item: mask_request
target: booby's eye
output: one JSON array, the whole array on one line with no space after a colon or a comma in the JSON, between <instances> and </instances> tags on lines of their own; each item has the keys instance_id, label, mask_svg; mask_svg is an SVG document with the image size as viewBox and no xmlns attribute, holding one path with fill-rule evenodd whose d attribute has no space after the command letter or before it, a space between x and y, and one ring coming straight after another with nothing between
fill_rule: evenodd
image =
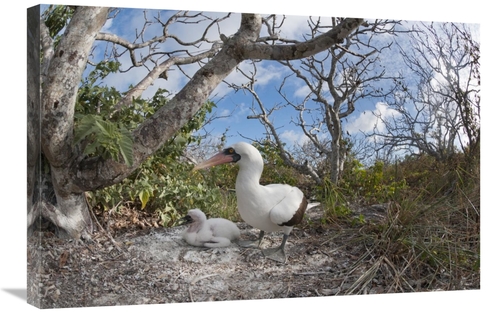
<instances>
[{"instance_id":1,"label":"booby's eye","mask_svg":"<svg viewBox=\"0 0 500 313\"><path fill-rule=\"evenodd\" d=\"M226 149L225 149L223 153L228 156L231 156L232 158L232 162L236 162L240 160L241 158L241 156L236 152L234 148L230 147Z\"/></svg>"}]
</instances>

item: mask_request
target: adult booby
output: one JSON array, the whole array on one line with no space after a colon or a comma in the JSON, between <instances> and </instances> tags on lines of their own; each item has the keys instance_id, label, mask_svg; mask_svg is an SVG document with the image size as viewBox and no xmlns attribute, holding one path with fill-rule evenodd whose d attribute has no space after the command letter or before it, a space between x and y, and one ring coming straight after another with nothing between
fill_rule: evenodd
<instances>
[{"instance_id":1,"label":"adult booby","mask_svg":"<svg viewBox=\"0 0 500 313\"><path fill-rule=\"evenodd\" d=\"M188 214L183 219L185 220L185 224L189 224L188 228L182 233L183 239L189 244L195 246L200 246L210 248L230 246L232 240L233 241L239 240L240 236L240 230L234 223L226 219L220 218L211 218L207 220L206 215L199 209L193 209L188 211Z\"/></svg>"},{"instance_id":2,"label":"adult booby","mask_svg":"<svg viewBox=\"0 0 500 313\"><path fill-rule=\"evenodd\" d=\"M259 248L265 232L283 231L284 235L280 246L262 250L263 254L269 258L281 262L286 262L285 245L289 235L295 225L300 223L308 206L307 200L300 189L284 184L278 184L260 185L259 181L264 167L262 156L256 148L246 142L239 142L227 148L205 161L195 166L194 170L215 166L220 164L233 162L240 166L236 180L236 193L238 210L243 220L251 226L260 230L259 238L255 241L249 242L240 242L240 246L255 246Z\"/></svg>"}]
</instances>

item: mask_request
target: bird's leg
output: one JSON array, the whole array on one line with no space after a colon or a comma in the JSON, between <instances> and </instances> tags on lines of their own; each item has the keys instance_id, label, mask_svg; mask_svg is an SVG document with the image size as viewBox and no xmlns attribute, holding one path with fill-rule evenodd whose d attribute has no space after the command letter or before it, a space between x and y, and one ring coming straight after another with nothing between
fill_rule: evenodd
<instances>
[{"instance_id":1,"label":"bird's leg","mask_svg":"<svg viewBox=\"0 0 500 313\"><path fill-rule=\"evenodd\" d=\"M287 234L284 234L283 237L280 247L270 248L262 250L263 253L266 257L279 262L286 263L287 258L286 257L285 250L285 246L288 236Z\"/></svg>"},{"instance_id":2,"label":"bird's leg","mask_svg":"<svg viewBox=\"0 0 500 313\"><path fill-rule=\"evenodd\" d=\"M238 245L242 247L248 247L259 248L261 244L262 240L264 236L264 231L261 230L259 234L259 236L257 240L241 241L239 241Z\"/></svg>"}]
</instances>

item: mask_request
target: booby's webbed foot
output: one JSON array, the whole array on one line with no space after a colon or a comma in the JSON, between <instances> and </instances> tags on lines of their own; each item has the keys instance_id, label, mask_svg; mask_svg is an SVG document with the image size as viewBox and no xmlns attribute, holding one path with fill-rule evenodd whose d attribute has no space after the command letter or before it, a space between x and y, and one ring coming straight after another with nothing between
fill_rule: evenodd
<instances>
[{"instance_id":1,"label":"booby's webbed foot","mask_svg":"<svg viewBox=\"0 0 500 313\"><path fill-rule=\"evenodd\" d=\"M280 247L264 249L262 251L263 255L268 258L279 262L286 263L287 258L284 250L280 245Z\"/></svg>"},{"instance_id":2,"label":"booby's webbed foot","mask_svg":"<svg viewBox=\"0 0 500 313\"><path fill-rule=\"evenodd\" d=\"M283 237L281 244L279 247L264 249L262 251L265 257L279 262L286 263L287 258L285 252L285 248L286 242L288 238L288 234L284 234Z\"/></svg>"}]
</instances>

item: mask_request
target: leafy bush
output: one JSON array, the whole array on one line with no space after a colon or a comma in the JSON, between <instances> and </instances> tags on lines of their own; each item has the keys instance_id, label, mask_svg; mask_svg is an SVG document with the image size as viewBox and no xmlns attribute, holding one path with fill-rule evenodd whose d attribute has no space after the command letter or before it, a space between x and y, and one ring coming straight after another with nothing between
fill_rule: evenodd
<instances>
[{"instance_id":1,"label":"leafy bush","mask_svg":"<svg viewBox=\"0 0 500 313\"><path fill-rule=\"evenodd\" d=\"M346 196L347 192L337 185L336 185L326 178L323 183L323 184L317 187L317 192L319 200L321 203L324 211L323 222L327 223L334 219L349 216L352 212L349 206L349 201Z\"/></svg>"},{"instance_id":2,"label":"leafy bush","mask_svg":"<svg viewBox=\"0 0 500 313\"><path fill-rule=\"evenodd\" d=\"M293 168L286 166L284 162L280 156L277 148L268 141L264 141L263 144L259 144L255 143L254 145L261 154L263 158L264 162L264 168L261 179L261 184L265 185L275 183L280 183L292 185L297 185L298 180L299 176Z\"/></svg>"},{"instance_id":3,"label":"leafy bush","mask_svg":"<svg viewBox=\"0 0 500 313\"><path fill-rule=\"evenodd\" d=\"M156 212L164 226L171 226L190 209L197 207L207 212L227 210L227 207L221 207L221 203L225 202L227 206L235 206L230 193L225 192L214 184L214 180L205 180L203 175L192 171L193 166L181 158L183 151L188 144L195 142L200 139L192 135L193 131L200 127L204 116L215 104L208 102L192 121L186 125L168 142L158 151L144 162L127 178L120 183L94 192L91 197L93 200L92 204L108 210L119 204L139 209Z\"/></svg>"},{"instance_id":4,"label":"leafy bush","mask_svg":"<svg viewBox=\"0 0 500 313\"><path fill-rule=\"evenodd\" d=\"M75 10L73 6L57 5L50 5L44 13L43 11L42 18L49 30L49 36L55 40L56 44L60 41L60 35L58 35L67 25L69 21L73 15Z\"/></svg>"},{"instance_id":5,"label":"leafy bush","mask_svg":"<svg viewBox=\"0 0 500 313\"><path fill-rule=\"evenodd\" d=\"M197 207L209 213L223 211L231 207L225 216L234 216L235 204L234 195L216 187L214 179L206 181L203 176L191 171L192 165L181 159L187 145L200 142L201 138L193 135L193 132L201 128L207 114L211 112L215 104L209 100L189 122L185 125L160 149L139 166L131 175L118 184L87 193L92 206L108 210L114 209L119 211L122 206L156 213L164 226L171 226L190 209ZM115 111L115 107L122 94L112 87L104 87L100 84L106 76L118 70L119 64L112 62L101 62L86 76L79 91L75 117L75 144L82 145L84 153L89 156L98 156L117 160L121 157L127 164L132 164L132 140L131 131L160 108L168 103L168 91L160 88L151 99L136 98L132 106ZM223 203L226 207L220 207Z\"/></svg>"},{"instance_id":6,"label":"leafy bush","mask_svg":"<svg viewBox=\"0 0 500 313\"><path fill-rule=\"evenodd\" d=\"M346 191L346 195L352 198L363 198L365 204L386 203L392 199L407 188L406 179L397 177L392 169L394 165L386 165L380 161L376 161L373 166L366 168L357 160L353 160L350 164L347 164L343 178L339 185Z\"/></svg>"},{"instance_id":7,"label":"leafy bush","mask_svg":"<svg viewBox=\"0 0 500 313\"><path fill-rule=\"evenodd\" d=\"M84 155L99 155L105 158L111 158L116 161L119 161L119 156L121 155L126 164L130 166L133 164L133 141L131 132L125 128L109 121L104 120L100 115L84 115L75 128L74 144L78 144L86 138L87 143L84 147Z\"/></svg>"}]
</instances>

